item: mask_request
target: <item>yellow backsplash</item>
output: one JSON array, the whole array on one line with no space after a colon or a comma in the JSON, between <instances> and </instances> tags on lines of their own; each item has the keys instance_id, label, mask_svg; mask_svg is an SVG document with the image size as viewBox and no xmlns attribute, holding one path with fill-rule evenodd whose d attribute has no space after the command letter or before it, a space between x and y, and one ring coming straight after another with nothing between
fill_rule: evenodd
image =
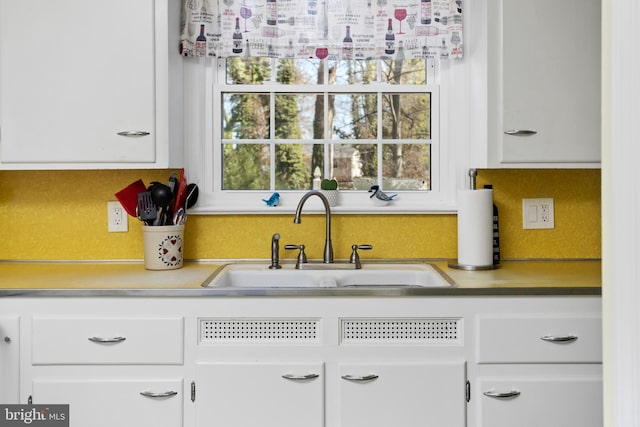
<instances>
[{"instance_id":1,"label":"yellow backsplash","mask_svg":"<svg viewBox=\"0 0 640 427\"><path fill-rule=\"evenodd\" d=\"M138 220L129 217L129 233L108 233L106 201L115 199L114 193L140 177L145 183L168 178L167 170L102 170L98 171L0 171L0 213L4 223L0 230L0 259L21 260L65 260L142 259L142 234ZM500 214L502 258L601 258L601 209L600 170L480 170L478 177L478 187L491 183L494 187L494 199ZM307 215L301 225L293 225L292 215L190 215L187 223L185 239L185 257L189 259L236 258L268 258L271 234L281 233L283 243L305 243L309 258L321 258L324 230L324 215ZM333 225L333 243L336 258L348 258L352 244L373 244L374 250L362 253L362 258L455 258L457 253L457 226L456 215L335 215ZM555 230L522 230L521 198L553 197L555 204Z\"/></svg>"}]
</instances>

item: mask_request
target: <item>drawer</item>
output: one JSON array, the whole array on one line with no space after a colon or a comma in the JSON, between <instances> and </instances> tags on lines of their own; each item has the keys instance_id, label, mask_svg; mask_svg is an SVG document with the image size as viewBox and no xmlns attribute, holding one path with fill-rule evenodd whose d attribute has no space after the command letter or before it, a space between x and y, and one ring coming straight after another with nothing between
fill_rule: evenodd
<instances>
[{"instance_id":1,"label":"drawer","mask_svg":"<svg viewBox=\"0 0 640 427\"><path fill-rule=\"evenodd\" d=\"M479 378L477 384L476 398L479 405L476 419L479 427L570 427L574 426L587 427L603 427L603 405L602 378L593 375L577 376L549 376L541 373L533 377L529 376L500 378Z\"/></svg>"},{"instance_id":2,"label":"drawer","mask_svg":"<svg viewBox=\"0 0 640 427\"><path fill-rule=\"evenodd\" d=\"M478 317L477 363L601 363L602 357L601 316L588 314L571 316L539 314L524 314L520 315L487 315Z\"/></svg>"},{"instance_id":3,"label":"drawer","mask_svg":"<svg viewBox=\"0 0 640 427\"><path fill-rule=\"evenodd\" d=\"M32 382L33 403L45 402L49 404L64 404L69 405L70 412L67 426L92 427L134 426L173 427L183 427L183 396L184 382L182 378L144 379L137 378L81 379L53 378L41 378L35 377ZM40 423L36 421L33 425L63 425L59 422Z\"/></svg>"},{"instance_id":4,"label":"drawer","mask_svg":"<svg viewBox=\"0 0 640 427\"><path fill-rule=\"evenodd\" d=\"M32 324L32 363L36 365L57 364L88 364L92 365L113 364L183 364L183 339L184 321L182 317L132 318L55 317L34 317Z\"/></svg>"}]
</instances>

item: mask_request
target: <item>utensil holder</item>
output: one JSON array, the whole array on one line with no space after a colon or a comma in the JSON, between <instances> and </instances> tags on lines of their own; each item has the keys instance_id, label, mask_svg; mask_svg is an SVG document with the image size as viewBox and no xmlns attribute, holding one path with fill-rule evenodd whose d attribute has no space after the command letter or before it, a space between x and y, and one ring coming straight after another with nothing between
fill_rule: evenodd
<instances>
[{"instance_id":1,"label":"utensil holder","mask_svg":"<svg viewBox=\"0 0 640 427\"><path fill-rule=\"evenodd\" d=\"M170 270L182 268L183 264L184 230L185 224L180 225L160 226L142 225L144 249L144 264L146 269L151 270Z\"/></svg>"}]
</instances>

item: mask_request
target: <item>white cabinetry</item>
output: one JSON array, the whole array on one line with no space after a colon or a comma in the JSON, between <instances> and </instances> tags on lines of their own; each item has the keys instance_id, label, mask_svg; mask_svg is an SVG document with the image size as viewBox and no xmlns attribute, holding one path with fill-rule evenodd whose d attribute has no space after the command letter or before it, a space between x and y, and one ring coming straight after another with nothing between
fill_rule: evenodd
<instances>
[{"instance_id":1,"label":"white cabinetry","mask_svg":"<svg viewBox=\"0 0 640 427\"><path fill-rule=\"evenodd\" d=\"M169 167L182 164L181 98L179 87L182 82L181 67L177 41L180 6L177 0L122 0L106 1L61 0L54 2L46 0L0 0L0 169L61 169Z\"/></svg>"},{"instance_id":2,"label":"white cabinetry","mask_svg":"<svg viewBox=\"0 0 640 427\"><path fill-rule=\"evenodd\" d=\"M287 426L384 427L391 425L410 427L441 425L449 427L464 427L466 422L466 363L464 349L463 318L444 316L445 310L426 309L416 302L389 301L383 308L376 300L353 304L344 299L338 301L327 299L297 301L296 310L302 309L308 316L290 317L266 313L256 318L256 310L241 313L225 307L218 317L199 318L200 339L198 348L196 386L197 427L214 425L239 426L255 425L279 427ZM284 313L294 314L291 306L282 305ZM225 311L235 312L237 317L227 317Z\"/></svg>"},{"instance_id":3,"label":"white cabinetry","mask_svg":"<svg viewBox=\"0 0 640 427\"><path fill-rule=\"evenodd\" d=\"M0 319L0 402L7 404L17 403L19 398L19 383L20 365L19 352L20 344L19 317L3 315Z\"/></svg>"},{"instance_id":4,"label":"white cabinetry","mask_svg":"<svg viewBox=\"0 0 640 427\"><path fill-rule=\"evenodd\" d=\"M340 364L340 425L354 427L362 426L373 427L383 427L395 425L406 427L420 427L430 425L439 425L453 427L466 425L466 406L464 390L466 378L465 364L462 360L453 362L414 362L347 364Z\"/></svg>"},{"instance_id":5,"label":"white cabinetry","mask_svg":"<svg viewBox=\"0 0 640 427\"><path fill-rule=\"evenodd\" d=\"M39 316L32 317L31 327L32 331L29 395L33 402L39 404L70 404L70 426L75 427L89 426L106 427L117 425L136 427L146 425L174 427L183 425L183 398L184 382L180 370L184 360L184 320L180 317L79 317Z\"/></svg>"},{"instance_id":6,"label":"white cabinetry","mask_svg":"<svg viewBox=\"0 0 640 427\"><path fill-rule=\"evenodd\" d=\"M603 421L601 364L602 358L601 319L599 312L587 312L570 314L562 313L552 314L548 313L520 312L518 314L484 315L478 317L478 353L479 372L476 397L479 401L478 426L483 427L497 427L513 425L528 427L543 425L551 427L579 426L584 427L601 427Z\"/></svg>"},{"instance_id":7,"label":"white cabinetry","mask_svg":"<svg viewBox=\"0 0 640 427\"><path fill-rule=\"evenodd\" d=\"M482 408L478 425L484 427L505 427L509 426L530 427L544 426L549 427L601 427L603 423L601 404L588 404L584 402L602 402L602 379L595 375L590 376L550 375L539 368L539 372L526 375L511 375L492 378L482 377L478 382L478 388L486 393L499 397L481 396Z\"/></svg>"},{"instance_id":8,"label":"white cabinetry","mask_svg":"<svg viewBox=\"0 0 640 427\"><path fill-rule=\"evenodd\" d=\"M8 403L70 404L70 426L179 427L241 426L288 427L382 427L393 426L499 427L504 426L601 427L602 421L600 298L595 296L515 297L500 296L322 297L217 297L201 296L168 298L120 297L113 298L71 297L0 298L0 312L18 314L0 316L0 335L11 335L10 344L0 340L2 394Z\"/></svg>"},{"instance_id":9,"label":"white cabinetry","mask_svg":"<svg viewBox=\"0 0 640 427\"><path fill-rule=\"evenodd\" d=\"M599 167L601 139L600 127L601 15L601 0L493 0L487 2L488 98L488 167ZM483 162L479 162L478 167L484 167Z\"/></svg>"},{"instance_id":10,"label":"white cabinetry","mask_svg":"<svg viewBox=\"0 0 640 427\"><path fill-rule=\"evenodd\" d=\"M89 379L47 378L40 376L34 378L32 389L33 402L44 404L68 404L70 409L70 427L111 427L115 426L130 427L152 426L157 427L176 427L183 426L182 380L178 378L160 380L134 376L135 379L120 377L104 378L104 373L100 379ZM84 376L92 376L88 371Z\"/></svg>"},{"instance_id":11,"label":"white cabinetry","mask_svg":"<svg viewBox=\"0 0 640 427\"><path fill-rule=\"evenodd\" d=\"M222 363L200 363L197 367L197 426L223 425L227 427L261 426L266 427L324 427L324 368L322 363L268 362Z\"/></svg>"}]
</instances>

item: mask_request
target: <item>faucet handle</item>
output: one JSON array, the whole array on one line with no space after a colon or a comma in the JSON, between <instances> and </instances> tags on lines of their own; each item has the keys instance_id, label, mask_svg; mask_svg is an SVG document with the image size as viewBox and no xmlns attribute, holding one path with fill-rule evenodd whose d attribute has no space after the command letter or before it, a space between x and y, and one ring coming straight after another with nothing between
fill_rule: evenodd
<instances>
[{"instance_id":1,"label":"faucet handle","mask_svg":"<svg viewBox=\"0 0 640 427\"><path fill-rule=\"evenodd\" d=\"M305 249L305 245L301 244L300 245L290 244L286 244L285 247L286 250L294 250L299 249L299 253L297 257L296 268L299 268L299 265L303 263L307 263L307 259L306 255L304 251Z\"/></svg>"},{"instance_id":2,"label":"faucet handle","mask_svg":"<svg viewBox=\"0 0 640 427\"><path fill-rule=\"evenodd\" d=\"M358 253L358 249L365 250L369 250L373 249L373 246L369 244L357 245L353 244L351 248L352 248L352 253L350 259L350 264L355 264L355 268L357 269L361 269L361 265L360 258Z\"/></svg>"}]
</instances>

